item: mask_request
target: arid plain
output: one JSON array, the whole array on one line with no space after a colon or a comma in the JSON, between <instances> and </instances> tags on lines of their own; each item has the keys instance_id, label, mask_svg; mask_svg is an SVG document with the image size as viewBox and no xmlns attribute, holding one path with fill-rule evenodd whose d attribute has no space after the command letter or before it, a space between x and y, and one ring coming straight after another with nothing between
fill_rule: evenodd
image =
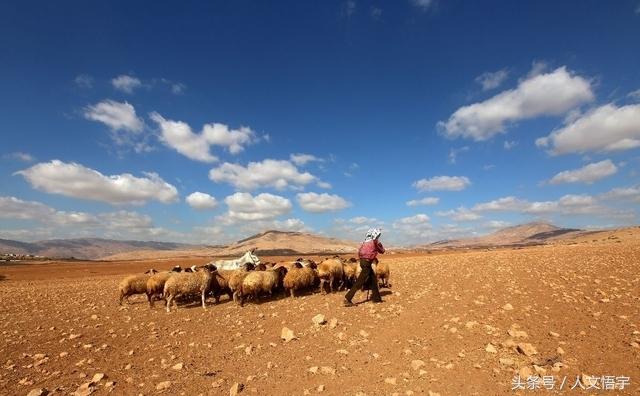
<instances>
[{"instance_id":1,"label":"arid plain","mask_svg":"<svg viewBox=\"0 0 640 396\"><path fill-rule=\"evenodd\" d=\"M0 265L0 394L21 395L44 388L51 394L126 394L225 395L238 389L243 394L274 395L316 394L345 395L435 394L446 395L569 394L638 394L640 387L640 228L604 232L547 245L529 247L387 254L380 258L391 264L391 289L383 289L384 304L361 303L351 308L342 307L343 291L327 295L309 293L293 299L282 296L248 303L242 308L225 297L216 306L210 298L206 312L196 303L180 306L179 310L166 314L161 302L150 310L144 296L133 296L129 305L117 306L117 285L125 274L144 272L147 268L167 269L176 264L185 266L207 262L203 257L125 261L8 263ZM281 338L283 327L292 330L296 338L286 341ZM546 378L545 383L525 383L528 376ZM318 314L325 315L326 324L315 324L312 320ZM366 295L360 292L353 301L362 302ZM601 389L570 390L581 386ZM525 384L516 383L519 374Z\"/></svg>"}]
</instances>

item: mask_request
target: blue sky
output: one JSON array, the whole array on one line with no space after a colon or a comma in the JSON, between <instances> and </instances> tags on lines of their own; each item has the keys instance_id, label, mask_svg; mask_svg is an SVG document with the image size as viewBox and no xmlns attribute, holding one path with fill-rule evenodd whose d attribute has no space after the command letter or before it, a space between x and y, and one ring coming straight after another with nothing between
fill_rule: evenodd
<instances>
[{"instance_id":1,"label":"blue sky","mask_svg":"<svg viewBox=\"0 0 640 396\"><path fill-rule=\"evenodd\" d=\"M386 2L350 1L117 2L26 2L0 4L0 102L2 141L0 156L0 237L23 240L88 236L219 244L268 229L304 230L359 240L368 226L382 226L388 242L404 245L482 234L504 226L542 219L564 226L591 228L638 224L637 206L640 201L640 5L639 1L485 2L431 0Z\"/></svg>"}]
</instances>

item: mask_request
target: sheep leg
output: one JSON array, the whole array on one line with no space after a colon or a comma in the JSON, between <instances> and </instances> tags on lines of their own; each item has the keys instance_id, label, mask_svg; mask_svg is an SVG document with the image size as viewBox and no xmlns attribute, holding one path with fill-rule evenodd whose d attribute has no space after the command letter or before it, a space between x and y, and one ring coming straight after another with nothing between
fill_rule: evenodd
<instances>
[{"instance_id":1,"label":"sheep leg","mask_svg":"<svg viewBox=\"0 0 640 396\"><path fill-rule=\"evenodd\" d=\"M331 276L329 278L329 285L330 293L333 293L333 288L334 278L335 277Z\"/></svg>"},{"instance_id":2,"label":"sheep leg","mask_svg":"<svg viewBox=\"0 0 640 396\"><path fill-rule=\"evenodd\" d=\"M235 291L232 296L233 301L237 303L238 301L238 293L239 292Z\"/></svg>"},{"instance_id":3,"label":"sheep leg","mask_svg":"<svg viewBox=\"0 0 640 396\"><path fill-rule=\"evenodd\" d=\"M155 294L151 293L152 294L147 294L148 300L151 309L152 308L154 307L154 300Z\"/></svg>"},{"instance_id":4,"label":"sheep leg","mask_svg":"<svg viewBox=\"0 0 640 396\"><path fill-rule=\"evenodd\" d=\"M201 293L202 307L205 311L206 309L205 301L206 299L206 292L204 289Z\"/></svg>"},{"instance_id":5,"label":"sheep leg","mask_svg":"<svg viewBox=\"0 0 640 396\"><path fill-rule=\"evenodd\" d=\"M169 312L170 312L170 307L173 300L173 295L169 295L167 298L166 303L166 311Z\"/></svg>"},{"instance_id":6,"label":"sheep leg","mask_svg":"<svg viewBox=\"0 0 640 396\"><path fill-rule=\"evenodd\" d=\"M325 279L321 279L320 282L320 292L322 295L326 294L326 290L324 286L324 285L326 281Z\"/></svg>"},{"instance_id":7,"label":"sheep leg","mask_svg":"<svg viewBox=\"0 0 640 396\"><path fill-rule=\"evenodd\" d=\"M292 289L294 288L290 289L290 294L291 298L294 298L295 297L294 293L294 289Z\"/></svg>"},{"instance_id":8,"label":"sheep leg","mask_svg":"<svg viewBox=\"0 0 640 396\"><path fill-rule=\"evenodd\" d=\"M119 305L122 306L122 303L124 298L124 294L122 291L120 294L119 301Z\"/></svg>"}]
</instances>

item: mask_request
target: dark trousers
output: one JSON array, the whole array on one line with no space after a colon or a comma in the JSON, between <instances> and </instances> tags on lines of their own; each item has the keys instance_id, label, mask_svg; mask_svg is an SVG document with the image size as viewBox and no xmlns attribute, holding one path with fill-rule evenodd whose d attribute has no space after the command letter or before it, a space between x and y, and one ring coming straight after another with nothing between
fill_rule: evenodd
<instances>
[{"instance_id":1,"label":"dark trousers","mask_svg":"<svg viewBox=\"0 0 640 396\"><path fill-rule=\"evenodd\" d=\"M366 285L371 290L372 296L372 301L381 301L381 297L379 291L377 278L372 268L372 261L365 259L360 259L360 266L362 270L357 279L355 283L347 293L345 296L345 299L351 301L357 291Z\"/></svg>"}]
</instances>

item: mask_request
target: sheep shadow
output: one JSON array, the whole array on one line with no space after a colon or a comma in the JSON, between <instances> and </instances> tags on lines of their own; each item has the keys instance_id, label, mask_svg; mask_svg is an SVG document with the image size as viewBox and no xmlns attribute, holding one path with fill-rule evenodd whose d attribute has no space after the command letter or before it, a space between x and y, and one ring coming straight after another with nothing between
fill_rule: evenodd
<instances>
[{"instance_id":1,"label":"sheep shadow","mask_svg":"<svg viewBox=\"0 0 640 396\"><path fill-rule=\"evenodd\" d=\"M7 278L6 275L0 274L0 281L4 281L8 279Z\"/></svg>"}]
</instances>

